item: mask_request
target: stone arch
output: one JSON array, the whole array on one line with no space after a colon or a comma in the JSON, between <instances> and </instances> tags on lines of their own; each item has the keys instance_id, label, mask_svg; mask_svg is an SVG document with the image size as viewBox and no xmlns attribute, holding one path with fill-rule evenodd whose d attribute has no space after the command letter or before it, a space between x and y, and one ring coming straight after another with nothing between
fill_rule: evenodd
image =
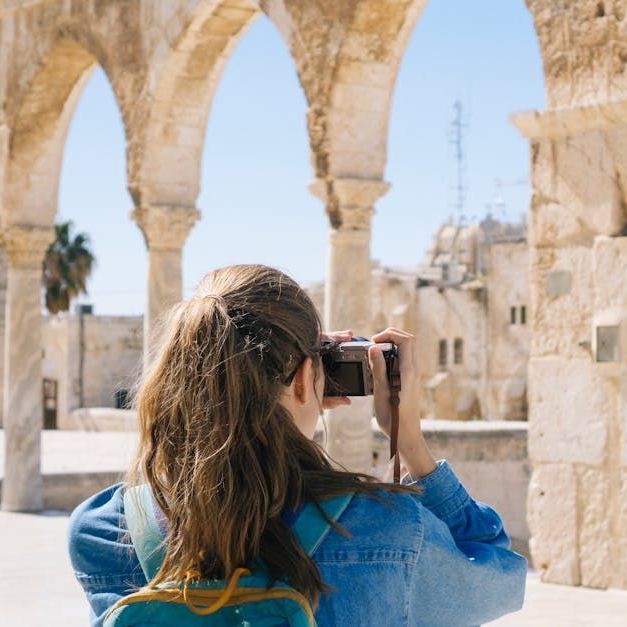
<instances>
[{"instance_id":1,"label":"stone arch","mask_svg":"<svg viewBox=\"0 0 627 627\"><path fill-rule=\"evenodd\" d=\"M200 163L204 141L204 132L212 100L225 63L242 35L259 13L256 5L248 0L213 0L198 5L191 19L171 47L157 52L151 64L155 81L140 159L129 170L129 190L137 206L147 206L151 203L174 206L194 206L199 190Z\"/></svg>"},{"instance_id":2,"label":"stone arch","mask_svg":"<svg viewBox=\"0 0 627 627\"><path fill-rule=\"evenodd\" d=\"M75 109L84 87L97 63L95 56L73 39L62 36L57 38L42 56L29 80L15 98L9 100L7 108L8 146L4 195L2 209L2 218L4 226L14 223L50 225L54 220L57 208L58 187L63 150L68 129ZM119 97L114 91L119 106Z\"/></svg>"},{"instance_id":3,"label":"stone arch","mask_svg":"<svg viewBox=\"0 0 627 627\"><path fill-rule=\"evenodd\" d=\"M329 104L328 125L329 174L335 177L353 177L382 178L386 160L387 139L390 107L399 66L407 43L425 4L425 0L414 0L404 3L376 0L356 3L354 14L339 52Z\"/></svg>"},{"instance_id":4,"label":"stone arch","mask_svg":"<svg viewBox=\"0 0 627 627\"><path fill-rule=\"evenodd\" d=\"M341 223L338 194L343 196L345 190L337 191L334 184L337 179L360 179L381 181L386 159L387 130L390 102L400 58L425 1L363 0L342 3L326 0L313 4L284 0L262 0L261 7L282 34L290 48L308 104L307 122L314 175L319 182L313 192L324 199L332 226L337 227ZM375 198L386 190L368 190L367 195Z\"/></svg>"}]
</instances>

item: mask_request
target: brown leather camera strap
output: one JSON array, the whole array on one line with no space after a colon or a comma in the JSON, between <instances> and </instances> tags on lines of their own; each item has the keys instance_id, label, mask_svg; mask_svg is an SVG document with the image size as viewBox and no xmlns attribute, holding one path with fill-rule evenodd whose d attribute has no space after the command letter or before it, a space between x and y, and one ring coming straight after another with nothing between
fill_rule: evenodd
<instances>
[{"instance_id":1,"label":"brown leather camera strap","mask_svg":"<svg viewBox=\"0 0 627 627\"><path fill-rule=\"evenodd\" d=\"M397 355L391 358L389 377L390 399L391 414L390 435L390 459L394 458L394 482L399 484L400 478L400 460L398 450L399 412L400 397L399 394L401 390L400 363Z\"/></svg>"}]
</instances>

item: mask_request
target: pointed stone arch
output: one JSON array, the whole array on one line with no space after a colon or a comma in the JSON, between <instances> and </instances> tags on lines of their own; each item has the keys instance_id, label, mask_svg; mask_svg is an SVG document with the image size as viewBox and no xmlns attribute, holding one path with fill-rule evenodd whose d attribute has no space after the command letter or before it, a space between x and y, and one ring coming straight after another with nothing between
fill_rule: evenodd
<instances>
[{"instance_id":1,"label":"pointed stone arch","mask_svg":"<svg viewBox=\"0 0 627 627\"><path fill-rule=\"evenodd\" d=\"M247 0L213 0L198 3L190 19L170 45L157 51L151 62L152 82L154 86L150 93L150 106L139 159L129 169L129 190L137 207L157 204L175 206L194 206L199 190L200 167L207 119L216 88L225 64L244 32L259 14L256 4Z\"/></svg>"},{"instance_id":2,"label":"pointed stone arch","mask_svg":"<svg viewBox=\"0 0 627 627\"><path fill-rule=\"evenodd\" d=\"M51 225L56 215L59 178L65 139L77 104L85 86L98 62L96 57L75 40L65 36L58 36L36 63L29 78L12 98L8 99L6 120L8 136L5 182L2 206L2 218L4 227L13 223ZM116 93L118 105L120 100Z\"/></svg>"}]
</instances>

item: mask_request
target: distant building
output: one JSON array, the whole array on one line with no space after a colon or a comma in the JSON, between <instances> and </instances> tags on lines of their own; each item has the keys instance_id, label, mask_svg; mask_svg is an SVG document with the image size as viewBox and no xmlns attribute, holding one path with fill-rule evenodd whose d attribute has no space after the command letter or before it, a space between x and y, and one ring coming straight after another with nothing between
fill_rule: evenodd
<instances>
[{"instance_id":1,"label":"distant building","mask_svg":"<svg viewBox=\"0 0 627 627\"><path fill-rule=\"evenodd\" d=\"M422 262L415 268L390 268L374 264L372 280L372 330L377 331L391 325L411 330L417 337L418 382L423 392L418 410L422 417L452 419L525 420L527 414L526 391L526 373L530 341L528 275L528 255L525 224L502 223L489 216L480 223L464 226L449 221L438 229ZM322 312L323 286L317 283L309 292Z\"/></svg>"},{"instance_id":2,"label":"distant building","mask_svg":"<svg viewBox=\"0 0 627 627\"><path fill-rule=\"evenodd\" d=\"M527 414L526 391L526 372L530 341L526 224L501 223L489 216L479 224L455 225L451 220L439 227L421 263L414 268L391 268L374 263L372 273L372 332L394 325L412 331L417 337L416 359L421 396L417 410L421 417L452 419L525 420ZM142 317L67 314L46 317L44 328L44 401L49 421L60 428L105 428L84 423L92 414L76 412L80 407L121 408L138 374L142 357ZM319 310L323 312L324 284L319 282L307 288ZM117 428L115 421L124 421L122 415L106 414L108 428Z\"/></svg>"},{"instance_id":3,"label":"distant building","mask_svg":"<svg viewBox=\"0 0 627 627\"><path fill-rule=\"evenodd\" d=\"M46 317L43 332L44 359L43 364L44 384L43 388L44 402L50 415L50 423L61 429L117 429L116 424L94 425L86 424L84 415L75 411L82 407L124 408L129 391L136 381L142 364L143 316L103 316L67 313Z\"/></svg>"}]
</instances>

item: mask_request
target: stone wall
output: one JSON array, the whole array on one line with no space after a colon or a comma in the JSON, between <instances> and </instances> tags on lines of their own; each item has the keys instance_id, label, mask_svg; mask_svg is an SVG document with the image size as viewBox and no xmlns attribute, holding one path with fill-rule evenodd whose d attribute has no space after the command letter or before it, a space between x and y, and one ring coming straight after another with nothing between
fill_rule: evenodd
<instances>
[{"instance_id":1,"label":"stone wall","mask_svg":"<svg viewBox=\"0 0 627 627\"><path fill-rule=\"evenodd\" d=\"M84 315L81 342L81 317L76 315L48 316L44 328L44 376L58 381L58 403L57 424L59 428L76 428L80 423L71 413L80 407L115 407L115 393L120 390L128 390L133 387L140 370L142 354L142 317Z\"/></svg>"},{"instance_id":2,"label":"stone wall","mask_svg":"<svg viewBox=\"0 0 627 627\"><path fill-rule=\"evenodd\" d=\"M543 6L535 21L541 23L540 44L551 54L546 60L549 100L555 107L543 113L529 112L513 116L514 123L530 141L533 193L530 211L530 291L532 306L532 338L529 368L529 454L533 465L528 512L533 560L546 581L601 587L627 587L627 530L625 514L627 499L627 458L624 451L627 428L627 332L627 292L624 278L627 274L627 204L623 182L626 167L627 103L622 95L624 56L621 46L610 45L617 33L625 30L625 2L586 3L575 3L558 16L545 2L529 2L534 7ZM577 9L582 11L567 43L559 26ZM602 101L611 94L613 102Z\"/></svg>"},{"instance_id":3,"label":"stone wall","mask_svg":"<svg viewBox=\"0 0 627 627\"><path fill-rule=\"evenodd\" d=\"M482 404L485 419L525 420L527 416L527 368L531 340L530 305L528 277L529 254L527 241L512 242L496 242L485 248L487 313L484 352L486 361Z\"/></svg>"},{"instance_id":4,"label":"stone wall","mask_svg":"<svg viewBox=\"0 0 627 627\"><path fill-rule=\"evenodd\" d=\"M482 290L469 290L427 286L417 288L416 305L417 326L416 330L420 384L424 392L420 409L420 416L441 419L466 419L482 417L481 394L485 339L485 304ZM455 363L455 340L462 340L461 362ZM446 347L446 364L439 365L440 342L444 342Z\"/></svg>"}]
</instances>

